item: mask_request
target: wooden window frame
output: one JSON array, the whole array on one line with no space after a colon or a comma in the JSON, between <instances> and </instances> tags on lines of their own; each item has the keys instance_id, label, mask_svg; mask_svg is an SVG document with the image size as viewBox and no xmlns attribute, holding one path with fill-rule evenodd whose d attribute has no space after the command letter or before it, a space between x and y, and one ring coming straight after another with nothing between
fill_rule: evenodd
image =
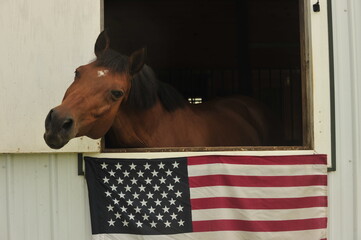
<instances>
[{"instance_id":1,"label":"wooden window frame","mask_svg":"<svg viewBox=\"0 0 361 240\"><path fill-rule=\"evenodd\" d=\"M313 12L313 5L317 2L310 0L299 0L300 15L301 69L303 109L307 109L303 114L303 135L304 137L303 146L259 146L249 147L245 146L227 147L179 147L157 148L127 148L115 149L105 148L105 144L103 138L101 141L101 149L97 156L112 153L112 157L116 156L125 157L143 156L145 153L147 157L154 156L159 157L173 155L198 155L206 153L211 154L236 155L293 155L320 154L328 154L328 165L331 170L335 170L334 147L334 130L332 122L334 118L332 109L333 103L331 91L333 86L332 64L331 9L331 0L320 0L321 12ZM101 22L102 30L104 27L104 0L101 0Z\"/></svg>"}]
</instances>

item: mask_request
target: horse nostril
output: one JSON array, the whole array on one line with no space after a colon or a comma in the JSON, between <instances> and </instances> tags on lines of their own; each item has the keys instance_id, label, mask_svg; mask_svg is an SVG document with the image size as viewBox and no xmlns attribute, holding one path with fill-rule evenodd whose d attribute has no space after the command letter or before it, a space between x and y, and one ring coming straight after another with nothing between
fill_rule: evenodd
<instances>
[{"instance_id":1,"label":"horse nostril","mask_svg":"<svg viewBox=\"0 0 361 240\"><path fill-rule=\"evenodd\" d=\"M72 128L74 120L73 122L73 119L69 118L68 118L63 122L62 129L63 129L67 131L68 131Z\"/></svg>"},{"instance_id":2,"label":"horse nostril","mask_svg":"<svg viewBox=\"0 0 361 240\"><path fill-rule=\"evenodd\" d=\"M49 129L53 118L54 110L50 110L45 120L45 128L48 129Z\"/></svg>"},{"instance_id":3,"label":"horse nostril","mask_svg":"<svg viewBox=\"0 0 361 240\"><path fill-rule=\"evenodd\" d=\"M50 123L52 119L52 115L54 110L50 110L50 111L48 114L47 119Z\"/></svg>"}]
</instances>

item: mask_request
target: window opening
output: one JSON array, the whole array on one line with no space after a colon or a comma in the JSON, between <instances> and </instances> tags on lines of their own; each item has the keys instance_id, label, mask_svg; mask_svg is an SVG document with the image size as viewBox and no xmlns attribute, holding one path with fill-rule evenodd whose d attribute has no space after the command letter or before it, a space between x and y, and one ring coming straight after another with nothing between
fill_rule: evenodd
<instances>
[{"instance_id":1,"label":"window opening","mask_svg":"<svg viewBox=\"0 0 361 240\"><path fill-rule=\"evenodd\" d=\"M299 0L166 0L104 0L104 27L113 30L112 42L117 50L128 55L135 50L146 45L148 53L147 64L154 69L159 79L175 87L190 102L195 104L216 98L238 94L254 97L266 105L277 116L282 128L281 137L283 146L302 146L307 148L311 147L307 140L310 129L305 129L307 118L305 85L301 67L302 56L300 32L305 30L300 28L301 11Z\"/></svg>"}]
</instances>

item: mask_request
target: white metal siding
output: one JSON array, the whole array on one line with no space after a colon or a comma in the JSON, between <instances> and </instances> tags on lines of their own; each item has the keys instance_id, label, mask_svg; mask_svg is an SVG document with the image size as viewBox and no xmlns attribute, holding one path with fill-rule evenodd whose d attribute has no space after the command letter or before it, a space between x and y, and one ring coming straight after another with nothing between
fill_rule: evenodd
<instances>
[{"instance_id":1,"label":"white metal siding","mask_svg":"<svg viewBox=\"0 0 361 240\"><path fill-rule=\"evenodd\" d=\"M361 2L358 0L332 0L333 16L333 28L335 75L336 131L337 171L329 174L329 190L330 194L329 201L330 217L329 224L330 240L361 240L361 139L361 64Z\"/></svg>"},{"instance_id":2,"label":"white metal siding","mask_svg":"<svg viewBox=\"0 0 361 240\"><path fill-rule=\"evenodd\" d=\"M77 175L77 156L74 154L63 154L57 155L39 154L13 155L6 154L0 156L0 240L83 240L90 239L91 232L90 227L86 185L84 177Z\"/></svg>"},{"instance_id":3,"label":"white metal siding","mask_svg":"<svg viewBox=\"0 0 361 240\"><path fill-rule=\"evenodd\" d=\"M1 88L0 101L1 116L0 121L0 152L53 152L46 145L42 138L44 131L44 120L50 109L60 104L65 90L73 80L75 68L82 64L86 64L94 58L93 49L95 40L100 31L100 0L59 0L55 1L41 0L0 0L0 26L1 32L0 55L0 84ZM97 151L99 146L96 141L84 140L73 140L69 146L61 150L67 152L86 151Z\"/></svg>"}]
</instances>

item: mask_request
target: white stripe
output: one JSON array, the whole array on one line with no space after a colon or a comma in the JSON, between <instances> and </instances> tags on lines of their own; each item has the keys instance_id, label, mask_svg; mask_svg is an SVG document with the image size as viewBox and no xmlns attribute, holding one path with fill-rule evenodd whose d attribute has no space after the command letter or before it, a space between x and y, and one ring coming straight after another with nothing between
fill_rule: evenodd
<instances>
[{"instance_id":1,"label":"white stripe","mask_svg":"<svg viewBox=\"0 0 361 240\"><path fill-rule=\"evenodd\" d=\"M322 196L326 196L326 187L324 186L293 187L281 187L283 188L275 187L239 187L218 186L208 187L190 188L190 195L191 199L205 198L214 197L224 197L247 198L294 198L307 197Z\"/></svg>"},{"instance_id":2,"label":"white stripe","mask_svg":"<svg viewBox=\"0 0 361 240\"><path fill-rule=\"evenodd\" d=\"M201 165L192 165L188 166L188 173L190 177L194 176L198 176L218 174L238 175L251 176L284 176L307 175L314 175L327 174L326 169L324 165L253 165L221 164L205 164Z\"/></svg>"},{"instance_id":3,"label":"white stripe","mask_svg":"<svg viewBox=\"0 0 361 240\"><path fill-rule=\"evenodd\" d=\"M325 207L317 207L313 208L294 209L260 210L255 210L233 209L224 208L220 209L212 209L192 210L192 221L215 220L219 220L232 219L252 221L261 221L284 220L290 220L307 219L325 217L327 211Z\"/></svg>"},{"instance_id":4,"label":"white stripe","mask_svg":"<svg viewBox=\"0 0 361 240\"><path fill-rule=\"evenodd\" d=\"M300 231L280 232L263 232L229 231L212 232L196 233L188 233L168 235L144 235L122 234L103 234L93 235L92 239L95 240L218 240L222 239L227 240L317 240L322 239L327 237L326 229L319 229L315 230Z\"/></svg>"}]
</instances>

